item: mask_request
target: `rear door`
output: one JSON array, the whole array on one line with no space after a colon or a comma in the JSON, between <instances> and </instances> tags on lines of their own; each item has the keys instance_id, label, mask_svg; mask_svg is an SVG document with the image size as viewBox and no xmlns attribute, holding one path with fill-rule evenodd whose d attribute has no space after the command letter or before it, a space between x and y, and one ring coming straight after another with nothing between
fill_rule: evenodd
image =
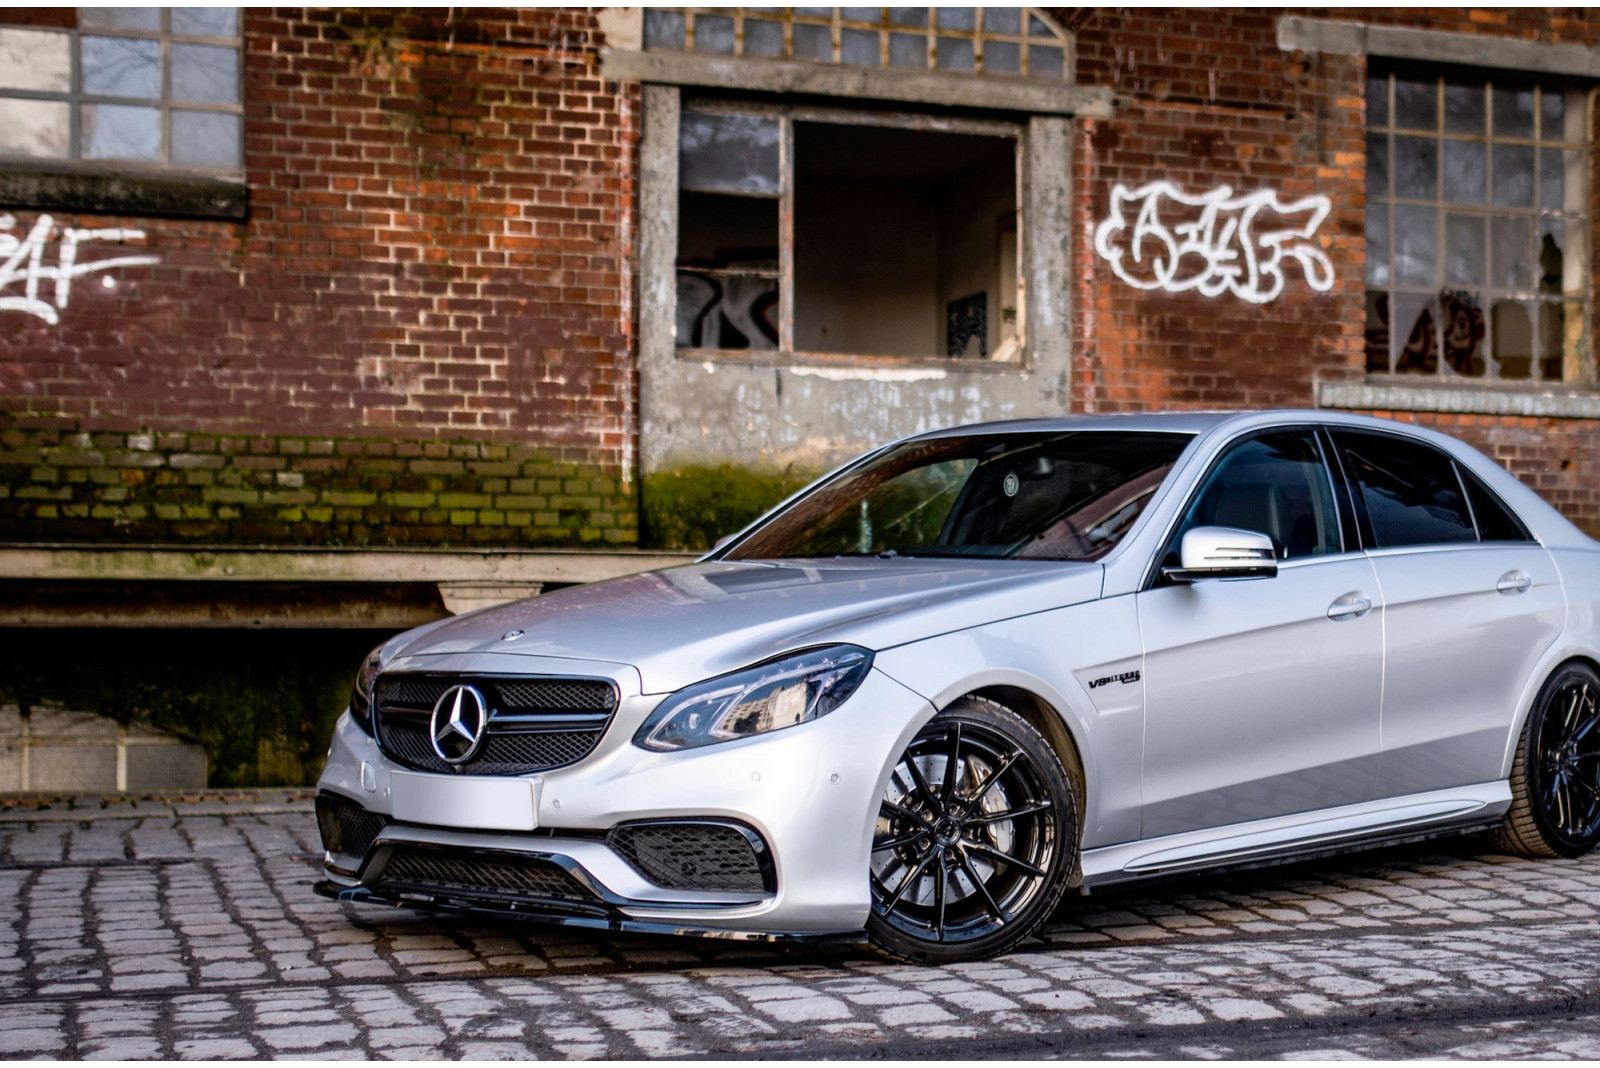
<instances>
[{"instance_id":1,"label":"rear door","mask_svg":"<svg viewBox=\"0 0 1600 1068\"><path fill-rule=\"evenodd\" d=\"M1410 437L1379 432L1335 431L1367 549L1385 605L1385 662L1378 797L1396 796L1497 780L1518 699L1537 661L1559 634L1566 608L1558 574L1548 554L1488 488L1444 452Z\"/></svg>"}]
</instances>

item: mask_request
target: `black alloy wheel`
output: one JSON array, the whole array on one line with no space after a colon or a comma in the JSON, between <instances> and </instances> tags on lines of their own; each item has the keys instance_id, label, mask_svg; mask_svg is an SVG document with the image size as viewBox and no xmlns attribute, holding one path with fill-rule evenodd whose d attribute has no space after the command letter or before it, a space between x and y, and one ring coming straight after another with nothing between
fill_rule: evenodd
<instances>
[{"instance_id":1,"label":"black alloy wheel","mask_svg":"<svg viewBox=\"0 0 1600 1068\"><path fill-rule=\"evenodd\" d=\"M1545 684L1530 713L1521 738L1511 777L1513 802L1497 838L1500 845L1528 856L1577 857L1591 850L1600 839L1600 675L1585 664L1569 663L1557 670Z\"/></svg>"},{"instance_id":2,"label":"black alloy wheel","mask_svg":"<svg viewBox=\"0 0 1600 1068\"><path fill-rule=\"evenodd\" d=\"M928 723L909 744L894 767L881 802L872 847L870 937L883 951L905 959L934 963L981 959L1006 951L1034 931L1058 904L1076 860L1077 826L1073 791L1068 775L1049 743L1020 716L995 702L971 697L958 701Z\"/></svg>"}]
</instances>

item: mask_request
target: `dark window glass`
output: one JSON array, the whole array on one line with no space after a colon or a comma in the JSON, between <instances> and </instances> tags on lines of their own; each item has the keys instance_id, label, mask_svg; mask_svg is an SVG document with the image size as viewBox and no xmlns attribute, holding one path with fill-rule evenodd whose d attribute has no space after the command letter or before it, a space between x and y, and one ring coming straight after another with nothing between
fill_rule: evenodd
<instances>
[{"instance_id":1,"label":"dark window glass","mask_svg":"<svg viewBox=\"0 0 1600 1068\"><path fill-rule=\"evenodd\" d=\"M1342 431L1337 433L1368 516L1375 549L1478 540L1451 459L1429 446L1388 435Z\"/></svg>"},{"instance_id":2,"label":"dark window glass","mask_svg":"<svg viewBox=\"0 0 1600 1068\"><path fill-rule=\"evenodd\" d=\"M1234 446L1214 468L1180 524L1169 550L1166 566L1177 566L1176 556L1183 534L1197 526L1221 526L1263 533L1272 538L1280 560L1341 552L1342 548L1338 518L1330 483L1315 437L1307 431L1288 431L1260 435Z\"/></svg>"},{"instance_id":3,"label":"dark window glass","mask_svg":"<svg viewBox=\"0 0 1600 1068\"><path fill-rule=\"evenodd\" d=\"M973 435L905 443L806 495L727 553L727 559L874 555L1095 560L1111 550L1131 528L1191 438L1186 434L1085 431Z\"/></svg>"},{"instance_id":4,"label":"dark window glass","mask_svg":"<svg viewBox=\"0 0 1600 1068\"><path fill-rule=\"evenodd\" d=\"M1481 541L1533 541L1532 536L1512 511L1470 471L1457 464L1457 469L1465 485Z\"/></svg>"}]
</instances>

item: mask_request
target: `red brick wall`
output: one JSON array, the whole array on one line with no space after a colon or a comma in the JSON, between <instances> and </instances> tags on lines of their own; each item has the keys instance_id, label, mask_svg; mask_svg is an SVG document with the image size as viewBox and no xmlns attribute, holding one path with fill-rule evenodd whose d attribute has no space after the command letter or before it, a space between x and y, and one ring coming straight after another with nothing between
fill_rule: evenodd
<instances>
[{"instance_id":1,"label":"red brick wall","mask_svg":"<svg viewBox=\"0 0 1600 1068\"><path fill-rule=\"evenodd\" d=\"M148 252L160 263L118 269L78 280L57 326L20 311L0 311L0 536L248 536L195 495L190 528L161 521L143 482L81 482L61 504L88 505L69 528L18 493L45 470L109 469L132 436L272 439L266 451L293 467L298 440L332 441L336 454L423 456L423 451L502 465L514 449L538 469L489 475L398 472L421 480L401 491L372 484L368 473L307 471L302 491L313 499L254 504L254 537L278 531L291 540L452 540L449 522L410 514L386 493L433 494L464 495L497 512L493 497L512 494L491 479L558 479L605 485L630 479L632 420L632 222L639 90L598 78L594 18L577 9L453 10L397 15L389 11L247 10L244 17L245 150L251 212L246 223L55 214L58 226L138 228L148 237L118 250L86 244L82 259ZM633 540L634 506L613 488L589 515L573 515L534 540ZM327 493L375 492L377 512L345 524L309 521L304 508L331 505ZM170 455L155 447L140 470L178 472ZM11 208L18 236L35 226L40 212ZM50 456L62 449L97 454L64 467ZM535 538L532 520L503 539Z\"/></svg>"},{"instance_id":2,"label":"red brick wall","mask_svg":"<svg viewBox=\"0 0 1600 1068\"><path fill-rule=\"evenodd\" d=\"M1277 47L1276 24L1285 13L1558 43L1600 44L1600 20L1579 9L1460 10L1182 10L1097 8L1059 14L1077 34L1080 83L1110 86L1117 96L1114 118L1079 122L1073 180L1077 195L1074 409L1096 411L1173 407L1311 407L1316 381L1364 378L1365 61L1358 57L1283 52ZM1162 179L1197 194L1227 183L1240 193L1271 187L1284 201L1317 193L1329 197L1334 208L1317 235L1336 272L1328 293L1314 293L1293 264L1283 296L1259 307L1234 297L1140 290L1119 280L1092 246L1096 226L1107 214L1114 184L1133 188ZM1383 414L1438 426L1485 449L1592 533L1600 530L1600 421L1584 420ZM1590 187L1600 197L1600 171Z\"/></svg>"}]
</instances>

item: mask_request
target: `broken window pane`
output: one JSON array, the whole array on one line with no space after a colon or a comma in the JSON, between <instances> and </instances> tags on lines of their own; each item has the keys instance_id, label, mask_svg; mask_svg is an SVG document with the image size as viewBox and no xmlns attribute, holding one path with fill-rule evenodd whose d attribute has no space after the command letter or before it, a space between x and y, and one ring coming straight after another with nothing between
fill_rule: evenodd
<instances>
[{"instance_id":1,"label":"broken window pane","mask_svg":"<svg viewBox=\"0 0 1600 1068\"><path fill-rule=\"evenodd\" d=\"M1386 285L1389 279L1388 214L1387 205L1368 205L1366 217L1366 280L1373 285Z\"/></svg>"},{"instance_id":2,"label":"broken window pane","mask_svg":"<svg viewBox=\"0 0 1600 1068\"><path fill-rule=\"evenodd\" d=\"M1581 220L1544 218L1539 221L1540 238L1539 261L1541 292L1573 295L1582 292L1587 286L1582 255L1577 251L1583 247L1585 223Z\"/></svg>"},{"instance_id":3,"label":"broken window pane","mask_svg":"<svg viewBox=\"0 0 1600 1068\"><path fill-rule=\"evenodd\" d=\"M1484 315L1476 294L1461 290L1446 290L1440 294L1441 324L1441 342L1446 365L1458 374L1480 376L1486 372L1486 366L1482 347L1486 334Z\"/></svg>"},{"instance_id":4,"label":"broken window pane","mask_svg":"<svg viewBox=\"0 0 1600 1068\"><path fill-rule=\"evenodd\" d=\"M677 294L677 344L682 347L734 350L776 350L778 341L778 204L776 200L685 191L680 195Z\"/></svg>"},{"instance_id":5,"label":"broken window pane","mask_svg":"<svg viewBox=\"0 0 1600 1068\"><path fill-rule=\"evenodd\" d=\"M1391 369L1389 342L1389 295L1385 290L1369 289L1366 293L1366 322L1364 336L1367 371L1374 373L1388 373Z\"/></svg>"},{"instance_id":6,"label":"broken window pane","mask_svg":"<svg viewBox=\"0 0 1600 1068\"><path fill-rule=\"evenodd\" d=\"M1016 245L1016 142L1013 138L796 120L794 124L794 342L796 351L862 355L1014 357L1020 343L1015 322L1006 327L1007 312L1016 319L1018 304Z\"/></svg>"},{"instance_id":7,"label":"broken window pane","mask_svg":"<svg viewBox=\"0 0 1600 1068\"><path fill-rule=\"evenodd\" d=\"M1393 367L1397 373L1438 373L1437 304L1435 296L1406 293L1395 293L1392 298L1390 341L1393 351Z\"/></svg>"},{"instance_id":8,"label":"broken window pane","mask_svg":"<svg viewBox=\"0 0 1600 1068\"><path fill-rule=\"evenodd\" d=\"M742 114L717 114L687 110L682 113L680 127L680 186L685 189L776 196L779 191L779 153L780 125L776 118Z\"/></svg>"},{"instance_id":9,"label":"broken window pane","mask_svg":"<svg viewBox=\"0 0 1600 1068\"><path fill-rule=\"evenodd\" d=\"M1533 356L1533 324L1527 305L1511 301L1497 301L1493 307L1492 323L1494 355L1499 377L1507 379L1526 379L1531 376Z\"/></svg>"}]
</instances>

